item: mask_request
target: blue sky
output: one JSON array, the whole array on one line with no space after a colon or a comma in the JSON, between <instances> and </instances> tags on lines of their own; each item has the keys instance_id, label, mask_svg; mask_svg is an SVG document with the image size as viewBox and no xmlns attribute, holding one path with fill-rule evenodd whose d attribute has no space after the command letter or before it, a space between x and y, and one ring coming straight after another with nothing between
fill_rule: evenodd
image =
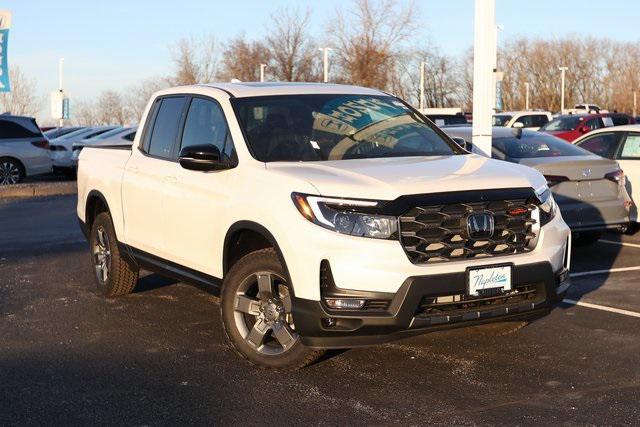
<instances>
[{"instance_id":1,"label":"blue sky","mask_svg":"<svg viewBox=\"0 0 640 427\"><path fill-rule=\"evenodd\" d=\"M211 34L221 41L243 33L249 38L259 38L267 28L270 14L279 8L310 7L313 12L310 31L318 38L322 38L324 27L338 6L350 6L347 0L305 0L238 0L234 1L198 0L167 1L131 0L94 1L90 0L4 0L0 7L14 12L9 44L9 65L19 65L28 76L36 80L39 93L44 96L57 88L57 59L65 57L65 87L73 100L90 100L103 90L112 88L124 90L144 78L166 74L172 69L170 47L174 41L184 36ZM504 40L523 35L551 38L574 34L591 35L626 41L640 41L637 19L640 14L640 1L541 0L531 1L496 0L497 23L505 26L499 37ZM415 39L435 44L444 52L457 56L473 43L473 0L422 0L414 2L422 29Z\"/></svg>"}]
</instances>

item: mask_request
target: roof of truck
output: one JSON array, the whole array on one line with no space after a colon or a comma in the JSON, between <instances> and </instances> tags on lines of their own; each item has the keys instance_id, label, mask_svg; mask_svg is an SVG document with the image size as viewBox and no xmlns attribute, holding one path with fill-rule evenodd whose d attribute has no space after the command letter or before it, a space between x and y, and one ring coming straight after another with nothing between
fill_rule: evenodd
<instances>
[{"instance_id":1,"label":"roof of truck","mask_svg":"<svg viewBox=\"0 0 640 427\"><path fill-rule=\"evenodd\" d=\"M286 82L234 82L230 83L210 83L196 86L206 86L223 90L235 97L269 96L276 95L315 94L347 94L370 95L386 95L381 91L364 87L327 83Z\"/></svg>"}]
</instances>

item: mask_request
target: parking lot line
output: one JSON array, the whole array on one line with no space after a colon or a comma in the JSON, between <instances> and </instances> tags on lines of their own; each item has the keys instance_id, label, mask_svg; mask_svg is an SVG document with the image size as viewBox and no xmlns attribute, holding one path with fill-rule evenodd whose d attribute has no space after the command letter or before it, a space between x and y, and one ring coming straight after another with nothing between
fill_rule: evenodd
<instances>
[{"instance_id":1,"label":"parking lot line","mask_svg":"<svg viewBox=\"0 0 640 427\"><path fill-rule=\"evenodd\" d=\"M571 278L602 274L613 273L618 272L635 271L640 270L640 266L636 266L632 267L625 267L608 269L588 271L582 272L571 273L570 276Z\"/></svg>"},{"instance_id":2,"label":"parking lot line","mask_svg":"<svg viewBox=\"0 0 640 427\"><path fill-rule=\"evenodd\" d=\"M610 240L602 239L598 241L598 242L610 244L625 246L637 248L640 248L640 244L637 244L625 242L612 241Z\"/></svg>"},{"instance_id":3,"label":"parking lot line","mask_svg":"<svg viewBox=\"0 0 640 427\"><path fill-rule=\"evenodd\" d=\"M568 299L564 299L563 302L569 304L576 305L589 308L626 315L628 316L640 318L640 313L627 310L620 309L612 307L595 304L579 301Z\"/></svg>"}]
</instances>

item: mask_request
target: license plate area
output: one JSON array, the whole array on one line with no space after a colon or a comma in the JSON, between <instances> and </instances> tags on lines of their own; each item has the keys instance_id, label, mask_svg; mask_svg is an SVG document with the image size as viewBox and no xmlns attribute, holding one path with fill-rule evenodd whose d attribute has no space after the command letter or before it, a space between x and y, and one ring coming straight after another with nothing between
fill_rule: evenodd
<instances>
[{"instance_id":1,"label":"license plate area","mask_svg":"<svg viewBox=\"0 0 640 427\"><path fill-rule=\"evenodd\" d=\"M513 264L496 265L479 267L467 268L467 295L473 297L498 295L513 290L512 279Z\"/></svg>"}]
</instances>

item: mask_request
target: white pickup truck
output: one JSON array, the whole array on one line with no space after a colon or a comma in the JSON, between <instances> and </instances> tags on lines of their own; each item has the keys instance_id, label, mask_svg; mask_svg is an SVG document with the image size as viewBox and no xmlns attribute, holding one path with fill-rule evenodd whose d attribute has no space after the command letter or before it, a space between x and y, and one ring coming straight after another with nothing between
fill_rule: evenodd
<instances>
[{"instance_id":1,"label":"white pickup truck","mask_svg":"<svg viewBox=\"0 0 640 427\"><path fill-rule=\"evenodd\" d=\"M120 147L85 148L79 157L77 215L89 242L97 287L104 296L113 297L134 292L140 268L189 282L209 285L220 291L222 324L231 346L250 363L267 368L299 368L315 361L325 349L370 345L437 329L490 322L527 319L548 313L569 286L570 233L557 208L543 176L533 169L467 153L404 101L379 91L360 87L326 84L272 83L231 83L178 87L156 93L149 102L131 149Z\"/></svg>"}]
</instances>

